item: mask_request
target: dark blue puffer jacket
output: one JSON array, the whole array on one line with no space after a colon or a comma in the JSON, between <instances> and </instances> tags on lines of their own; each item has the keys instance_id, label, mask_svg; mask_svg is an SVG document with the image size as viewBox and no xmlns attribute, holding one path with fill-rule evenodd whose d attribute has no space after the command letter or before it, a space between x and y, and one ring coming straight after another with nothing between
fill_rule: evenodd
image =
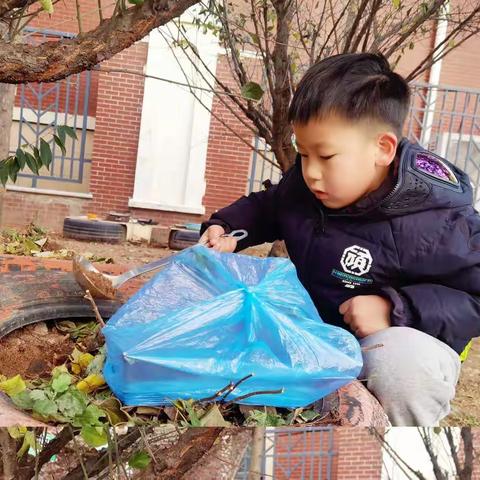
<instances>
[{"instance_id":1,"label":"dark blue puffer jacket","mask_svg":"<svg viewBox=\"0 0 480 480\"><path fill-rule=\"evenodd\" d=\"M399 143L397 171L379 189L355 204L340 210L329 210L309 191L303 179L299 161L285 174L280 183L263 192L253 193L214 214L210 220L202 225L202 233L209 225L218 224L229 230L246 229L250 235L238 245L238 250L251 246L280 239L285 240L290 257L296 267L299 278L311 296L322 318L328 323L348 328L338 311L339 305L353 296L376 294L389 298L393 302L392 325L413 327L436 337L460 353L472 337L480 336L480 217L472 206L472 190L467 175L445 160L404 139Z\"/></svg>"}]
</instances>

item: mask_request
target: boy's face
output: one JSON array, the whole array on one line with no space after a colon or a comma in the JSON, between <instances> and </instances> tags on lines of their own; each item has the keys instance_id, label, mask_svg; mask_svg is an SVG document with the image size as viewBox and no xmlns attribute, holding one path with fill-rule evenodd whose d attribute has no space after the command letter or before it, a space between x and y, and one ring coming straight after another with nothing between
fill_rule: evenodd
<instances>
[{"instance_id":1,"label":"boy's face","mask_svg":"<svg viewBox=\"0 0 480 480\"><path fill-rule=\"evenodd\" d=\"M379 187L388 174L388 167L395 157L397 142L396 135L387 130L383 131L364 121L351 122L333 115L320 119L312 119L306 124L293 124L297 147L302 157L302 167L303 177L308 187L317 198L327 207L333 209L339 209L354 203L367 194Z\"/></svg>"}]
</instances>

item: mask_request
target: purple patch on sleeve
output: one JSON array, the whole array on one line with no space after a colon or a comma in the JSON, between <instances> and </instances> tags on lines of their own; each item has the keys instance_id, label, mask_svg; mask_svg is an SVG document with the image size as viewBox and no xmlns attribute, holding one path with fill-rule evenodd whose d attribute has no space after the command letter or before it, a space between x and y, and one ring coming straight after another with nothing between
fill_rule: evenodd
<instances>
[{"instance_id":1,"label":"purple patch on sleeve","mask_svg":"<svg viewBox=\"0 0 480 480\"><path fill-rule=\"evenodd\" d=\"M423 153L418 153L416 156L416 166L418 170L431 176L448 182L457 185L458 181L457 179L449 167L436 157Z\"/></svg>"}]
</instances>

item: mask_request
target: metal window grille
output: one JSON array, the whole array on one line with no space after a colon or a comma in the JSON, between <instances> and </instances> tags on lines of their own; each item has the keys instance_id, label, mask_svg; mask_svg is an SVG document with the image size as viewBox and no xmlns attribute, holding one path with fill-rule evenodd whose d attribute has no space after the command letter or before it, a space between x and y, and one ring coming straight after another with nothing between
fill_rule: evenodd
<instances>
[{"instance_id":1,"label":"metal window grille","mask_svg":"<svg viewBox=\"0 0 480 480\"><path fill-rule=\"evenodd\" d=\"M334 437L334 427L276 427L266 429L263 445L261 478L265 480L285 480L293 478L297 480L335 480L335 460L337 453ZM248 480L251 452L248 448L234 480Z\"/></svg>"},{"instance_id":2,"label":"metal window grille","mask_svg":"<svg viewBox=\"0 0 480 480\"><path fill-rule=\"evenodd\" d=\"M19 86L19 108L18 147L29 142L39 148L40 138L45 135L45 140L49 142L52 150L53 156L49 171L42 169L38 177L32 173L22 172L18 176L31 179L31 187L35 187L40 179L61 182L83 183L84 165L92 161L85 158L85 149L87 133L88 108L89 104L91 80L91 72L87 71L72 75L60 81L52 83L35 83L23 84ZM33 43L37 43L67 38L74 38L74 34L52 30L38 29L27 27L26 31L28 40ZM63 124L71 126L76 131L78 140L67 138L66 146L67 152L64 156L49 133L50 127Z\"/></svg>"}]
</instances>

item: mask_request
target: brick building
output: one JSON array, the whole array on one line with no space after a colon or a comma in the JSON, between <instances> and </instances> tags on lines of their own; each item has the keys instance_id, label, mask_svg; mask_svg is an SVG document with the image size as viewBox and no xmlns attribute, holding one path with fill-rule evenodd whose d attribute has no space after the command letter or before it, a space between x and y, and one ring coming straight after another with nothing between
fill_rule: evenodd
<instances>
[{"instance_id":1,"label":"brick building","mask_svg":"<svg viewBox=\"0 0 480 480\"><path fill-rule=\"evenodd\" d=\"M432 465L417 428L402 427L390 429L385 438L392 449L404 463L394 461L391 455L381 445L374 432L361 428L333 428L329 427L289 428L266 429L260 469L262 475L257 480L303 480L312 479L335 480L408 480L415 477L408 470L406 465L412 469L422 473L427 480L435 480ZM437 434L431 429L430 434L433 441L433 448L438 458L439 466L448 474L447 478L456 479L453 459L448 454L447 442L443 433ZM248 451L235 480L249 480L248 471L252 469L250 461L253 452ZM476 456L473 465L472 480L480 480L480 464ZM460 435L459 429L454 429L453 434L459 446L459 457L462 466L463 459L462 455L463 447L459 441ZM475 452L480 439L480 429L473 429Z\"/></svg>"},{"instance_id":2,"label":"brick building","mask_svg":"<svg viewBox=\"0 0 480 480\"><path fill-rule=\"evenodd\" d=\"M9 185L1 207L2 226L20 226L32 222L59 231L65 216L92 213L103 215L110 211L129 212L135 217L150 218L166 226L176 223L197 222L252 189L258 189L262 180L270 176L278 178L279 171L267 171L249 146L259 141L245 124L216 97L205 91L198 91L196 100L185 87L142 76L143 73L181 82L184 78L178 63L188 71L188 62L178 50L176 59L164 40L166 33L175 33L173 25L167 25L101 65L105 71L84 72L54 84L18 86L11 139L12 151L27 140L33 142L49 124L68 124L76 128L79 141L69 141L65 158L57 148L51 170L38 177L21 173L15 185ZM416 137L436 151L459 159L460 166L470 173L475 184L480 183L480 108L480 65L476 60L480 39L472 38L443 60L434 71L427 71L420 80L454 87L437 89L421 86L415 91L412 114L407 129L410 136ZM27 35L32 41L75 34L78 29L73 0L55 4L56 11L51 20L45 13L30 24ZM232 82L226 60L215 37L189 26L188 12L183 18L190 38L195 41L204 60L223 82ZM398 69L406 72L433 46L442 28L439 24L432 32L431 41L417 46L406 54ZM95 0L86 0L81 3L84 31L95 26L98 20ZM196 73L190 73L196 84L206 86ZM202 103L211 108L211 113L203 108Z\"/></svg>"}]
</instances>

